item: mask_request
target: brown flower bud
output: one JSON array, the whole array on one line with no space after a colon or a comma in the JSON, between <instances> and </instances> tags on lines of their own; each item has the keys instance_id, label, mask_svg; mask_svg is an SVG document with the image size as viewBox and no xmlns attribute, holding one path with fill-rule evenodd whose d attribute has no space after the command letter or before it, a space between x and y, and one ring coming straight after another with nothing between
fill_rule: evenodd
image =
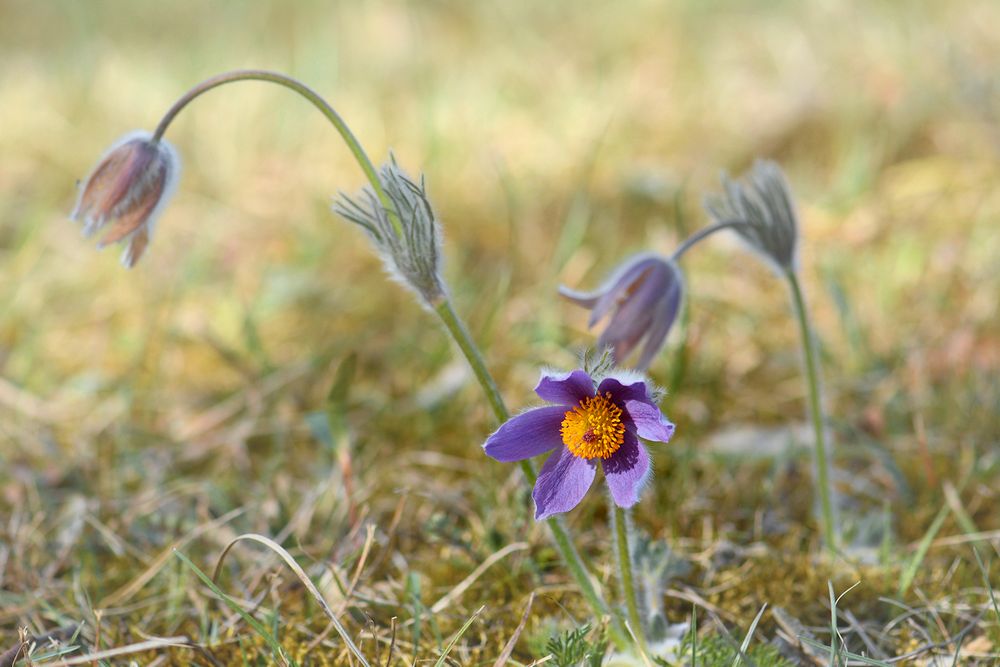
<instances>
[{"instance_id":1,"label":"brown flower bud","mask_svg":"<svg viewBox=\"0 0 1000 667\"><path fill-rule=\"evenodd\" d=\"M83 224L83 233L86 238L109 228L98 245L99 249L116 242L127 244L120 261L129 269L139 260L149 244L156 219L174 190L180 170L179 159L174 149L163 140L153 141L151 133L135 132L123 137L106 153L80 188L79 197L71 218Z\"/></svg>"}]
</instances>

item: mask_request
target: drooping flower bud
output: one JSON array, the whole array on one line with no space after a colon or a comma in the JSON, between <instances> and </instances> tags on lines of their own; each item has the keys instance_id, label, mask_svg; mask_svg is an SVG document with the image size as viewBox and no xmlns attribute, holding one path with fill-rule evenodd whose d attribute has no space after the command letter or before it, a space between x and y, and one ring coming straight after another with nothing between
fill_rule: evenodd
<instances>
[{"instance_id":1,"label":"drooping flower bud","mask_svg":"<svg viewBox=\"0 0 1000 667\"><path fill-rule=\"evenodd\" d=\"M578 305L591 310L589 326L593 326L611 312L608 325L598 340L598 347L612 347L615 364L621 364L645 338L643 349L634 368L646 370L662 347L679 311L683 293L683 276L678 266L673 262L654 254L641 254L630 259L620 265L597 291L591 292L577 292L564 287L559 288L560 294Z\"/></svg>"},{"instance_id":2,"label":"drooping flower bud","mask_svg":"<svg viewBox=\"0 0 1000 667\"><path fill-rule=\"evenodd\" d=\"M798 221L792 194L783 172L775 162L757 159L742 183L732 181L724 173L722 180L725 194L706 197L705 209L716 222L735 221L744 223L732 228L780 274L797 271Z\"/></svg>"},{"instance_id":3,"label":"drooping flower bud","mask_svg":"<svg viewBox=\"0 0 1000 667\"><path fill-rule=\"evenodd\" d=\"M77 203L71 215L72 219L82 223L84 237L90 237L110 226L109 230L100 241L99 248L118 242L126 244L121 260L125 267L130 268L140 259L150 242L157 217L172 194L180 171L180 163L176 151L163 140L153 141L151 133L139 131L125 136L110 148L81 186Z\"/></svg>"},{"instance_id":4,"label":"drooping flower bud","mask_svg":"<svg viewBox=\"0 0 1000 667\"><path fill-rule=\"evenodd\" d=\"M431 307L439 303L446 293L440 273L442 236L440 226L429 200L423 176L418 183L411 179L392 158L380 169L379 180L393 210L389 210L370 187L364 188L357 200L343 194L333 204L334 212L361 227L370 238L391 277L415 292Z\"/></svg>"}]
</instances>

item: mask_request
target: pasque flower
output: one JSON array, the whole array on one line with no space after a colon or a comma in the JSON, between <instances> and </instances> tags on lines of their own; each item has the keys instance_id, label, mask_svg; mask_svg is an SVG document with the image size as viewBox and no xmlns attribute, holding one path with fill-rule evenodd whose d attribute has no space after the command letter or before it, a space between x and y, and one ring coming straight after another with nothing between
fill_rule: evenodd
<instances>
[{"instance_id":1,"label":"pasque flower","mask_svg":"<svg viewBox=\"0 0 1000 667\"><path fill-rule=\"evenodd\" d=\"M673 434L675 426L665 418L651 396L651 391L645 380L634 374L605 377L595 388L595 380L583 369L567 373L543 374L535 390L537 396L555 405L531 409L510 419L488 438L484 446L485 453L498 461L507 462L519 461L553 451L540 471L533 492L536 520L572 510L582 499L594 480L599 462L602 468L613 500L620 507L627 508L635 504L651 470L649 455L638 438L667 443Z\"/></svg>"},{"instance_id":2,"label":"pasque flower","mask_svg":"<svg viewBox=\"0 0 1000 667\"><path fill-rule=\"evenodd\" d=\"M706 198L705 209L716 222L734 221L743 223L732 228L779 273L794 272L797 268L798 222L795 206L788 182L779 166L772 161L756 160L752 168L744 178L742 183L731 180L724 174L721 180L726 193Z\"/></svg>"},{"instance_id":3,"label":"pasque flower","mask_svg":"<svg viewBox=\"0 0 1000 667\"><path fill-rule=\"evenodd\" d=\"M560 294L578 305L592 310L588 326L592 327L610 313L609 323L598 340L598 347L612 347L615 362L621 364L644 339L640 355L635 367L640 370L646 370L662 347L679 311L683 292L683 278L679 267L672 261L654 254L640 254L620 265L597 291L591 292L579 292L560 286Z\"/></svg>"},{"instance_id":4,"label":"pasque flower","mask_svg":"<svg viewBox=\"0 0 1000 667\"><path fill-rule=\"evenodd\" d=\"M157 217L173 192L180 169L179 158L173 148L163 140L154 140L148 132L135 132L124 137L111 147L81 186L76 206L71 215L72 219L83 223L83 234L89 237L112 225L100 242L99 248L118 242L127 244L120 261L130 269L141 257L149 244Z\"/></svg>"},{"instance_id":5,"label":"pasque flower","mask_svg":"<svg viewBox=\"0 0 1000 667\"><path fill-rule=\"evenodd\" d=\"M441 228L430 202L423 176L417 181L410 178L392 158L380 168L378 177L391 206L389 210L371 188L365 188L357 199L344 195L334 202L333 211L361 227L369 237L381 258L388 274L399 283L413 290L429 305L437 305L445 295L444 282L440 274L442 237Z\"/></svg>"}]
</instances>

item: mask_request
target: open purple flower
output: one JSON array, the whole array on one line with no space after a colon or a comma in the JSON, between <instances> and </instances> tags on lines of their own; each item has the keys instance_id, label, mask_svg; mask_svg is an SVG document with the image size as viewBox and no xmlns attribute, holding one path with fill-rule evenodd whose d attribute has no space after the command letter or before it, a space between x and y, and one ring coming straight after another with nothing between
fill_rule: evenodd
<instances>
[{"instance_id":1,"label":"open purple flower","mask_svg":"<svg viewBox=\"0 0 1000 667\"><path fill-rule=\"evenodd\" d=\"M594 380L583 369L561 374L544 374L535 389L537 396L555 405L528 410L510 419L488 438L484 446L486 454L501 462L521 461L555 449L542 468L532 493L536 507L535 518L539 520L573 509L582 499L593 482L598 461L602 467L614 502L620 507L629 508L638 501L640 491L650 475L650 457L638 438L667 443L676 428L663 415L651 397L646 382L634 376L604 378L596 388Z\"/></svg>"},{"instance_id":2,"label":"open purple flower","mask_svg":"<svg viewBox=\"0 0 1000 667\"><path fill-rule=\"evenodd\" d=\"M593 326L610 313L609 323L599 338L598 347L612 347L615 362L621 364L644 339L643 347L635 367L640 370L647 369L661 348L677 316L681 304L683 279L679 267L673 262L654 254L642 254L623 262L599 290L590 293L574 291L560 286L560 294L576 304L591 310L589 326Z\"/></svg>"}]
</instances>

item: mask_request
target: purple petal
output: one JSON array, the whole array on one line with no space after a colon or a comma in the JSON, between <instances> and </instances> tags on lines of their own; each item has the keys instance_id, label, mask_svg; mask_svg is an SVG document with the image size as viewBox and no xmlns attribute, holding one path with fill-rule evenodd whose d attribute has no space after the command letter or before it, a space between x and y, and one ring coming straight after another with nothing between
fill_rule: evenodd
<instances>
[{"instance_id":1,"label":"purple petal","mask_svg":"<svg viewBox=\"0 0 1000 667\"><path fill-rule=\"evenodd\" d=\"M620 300L620 305L612 316L609 325L601 337L601 345L611 344L615 347L616 359L619 363L627 357L640 341L656 324L656 316L675 281L675 271L671 264L658 259L647 260L648 266L643 274L637 277L629 287L630 293Z\"/></svg>"},{"instance_id":2,"label":"purple petal","mask_svg":"<svg viewBox=\"0 0 1000 667\"><path fill-rule=\"evenodd\" d=\"M543 453L562 445L561 434L561 424L566 412L564 407L555 406L538 408L530 410L515 416L506 422L488 438L484 446L485 454L501 462L510 462L523 460Z\"/></svg>"},{"instance_id":3,"label":"purple petal","mask_svg":"<svg viewBox=\"0 0 1000 667\"><path fill-rule=\"evenodd\" d=\"M640 255L623 263L617 271L606 281L605 286L598 290L600 296L594 305L589 322L589 326L593 326L604 317L619 300L623 293L627 294L628 290L651 266L662 260L649 255Z\"/></svg>"},{"instance_id":4,"label":"purple petal","mask_svg":"<svg viewBox=\"0 0 1000 667\"><path fill-rule=\"evenodd\" d=\"M594 396L594 383L590 376L583 370L575 370L571 372L552 375L543 375L535 389L536 394L544 400L559 405L566 406L577 405L582 399Z\"/></svg>"},{"instance_id":5,"label":"purple petal","mask_svg":"<svg viewBox=\"0 0 1000 667\"><path fill-rule=\"evenodd\" d=\"M666 305L661 304L653 316L641 353L635 364L636 370L646 371L649 367L664 344L674 319L673 315L668 314Z\"/></svg>"},{"instance_id":6,"label":"purple petal","mask_svg":"<svg viewBox=\"0 0 1000 667\"><path fill-rule=\"evenodd\" d=\"M615 363L622 363L631 353L651 325L653 314L652 307L654 302L646 303L641 303L637 301L628 301L612 315L609 325L600 336L597 344L598 348L613 347Z\"/></svg>"},{"instance_id":7,"label":"purple petal","mask_svg":"<svg viewBox=\"0 0 1000 667\"><path fill-rule=\"evenodd\" d=\"M536 506L535 519L541 520L558 513L566 512L576 507L585 495L592 483L596 473L596 461L576 457L563 446L551 455L542 468L532 494Z\"/></svg>"},{"instance_id":8,"label":"purple petal","mask_svg":"<svg viewBox=\"0 0 1000 667\"><path fill-rule=\"evenodd\" d=\"M626 400L625 409L635 425L638 436L648 440L667 443L673 435L675 428L674 424L668 421L662 413L659 408L647 401L633 400Z\"/></svg>"},{"instance_id":9,"label":"purple petal","mask_svg":"<svg viewBox=\"0 0 1000 667\"><path fill-rule=\"evenodd\" d=\"M624 443L613 455L603 462L603 470L614 502L620 507L627 508L632 506L638 502L640 491L648 479L650 471L650 462L648 454L644 448L633 434L626 432Z\"/></svg>"},{"instance_id":10,"label":"purple petal","mask_svg":"<svg viewBox=\"0 0 1000 667\"><path fill-rule=\"evenodd\" d=\"M680 272L674 267L676 281L669 285L666 293L656 308L641 355L636 365L636 369L643 370L649 367L656 355L660 350L677 316L682 301L682 280Z\"/></svg>"},{"instance_id":11,"label":"purple petal","mask_svg":"<svg viewBox=\"0 0 1000 667\"><path fill-rule=\"evenodd\" d=\"M601 295L601 291L591 292L584 292L573 290L565 286L561 286L557 289L559 294L577 305L589 309L595 306Z\"/></svg>"},{"instance_id":12,"label":"purple petal","mask_svg":"<svg viewBox=\"0 0 1000 667\"><path fill-rule=\"evenodd\" d=\"M613 400L620 406L624 408L627 401L643 401L653 405L649 395L649 391L646 384L642 379L621 376L617 377L607 377L600 384L597 390L597 394L611 393Z\"/></svg>"}]
</instances>

